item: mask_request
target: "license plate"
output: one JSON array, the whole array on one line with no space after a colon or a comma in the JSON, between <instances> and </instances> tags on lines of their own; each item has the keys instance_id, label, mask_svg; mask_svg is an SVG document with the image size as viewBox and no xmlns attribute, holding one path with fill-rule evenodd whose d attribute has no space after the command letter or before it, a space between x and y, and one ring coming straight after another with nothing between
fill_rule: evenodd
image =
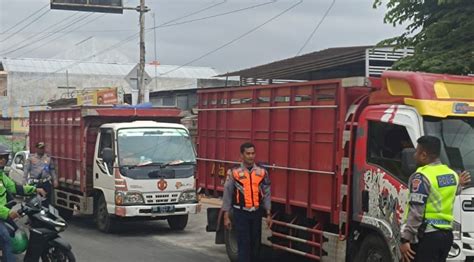
<instances>
[{"instance_id":1,"label":"license plate","mask_svg":"<svg viewBox=\"0 0 474 262\"><path fill-rule=\"evenodd\" d=\"M175 211L175 206L173 205L167 205L163 206L156 206L152 207L152 213L174 213Z\"/></svg>"}]
</instances>

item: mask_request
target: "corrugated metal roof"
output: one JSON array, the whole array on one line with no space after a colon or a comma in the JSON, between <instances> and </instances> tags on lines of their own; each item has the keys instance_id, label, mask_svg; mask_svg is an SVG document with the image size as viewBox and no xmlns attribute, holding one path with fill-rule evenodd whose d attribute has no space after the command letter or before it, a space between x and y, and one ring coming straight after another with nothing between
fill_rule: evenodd
<instances>
[{"instance_id":1,"label":"corrugated metal roof","mask_svg":"<svg viewBox=\"0 0 474 262\"><path fill-rule=\"evenodd\" d=\"M368 48L372 48L374 46L354 46L350 47L331 48L294 57L254 67L237 71L224 74L219 76L238 76L248 78L275 79L300 79L301 74L307 73L312 71L321 70L333 67L352 63L365 61L365 53Z\"/></svg>"},{"instance_id":2,"label":"corrugated metal roof","mask_svg":"<svg viewBox=\"0 0 474 262\"><path fill-rule=\"evenodd\" d=\"M80 62L72 60L54 60L27 58L16 59L14 58L5 58L0 60L6 72L18 72L41 73L65 73L67 69L69 74L84 75L99 75L122 76L126 76L133 68L136 64L131 63L126 64L91 62ZM155 66L147 64L145 68L146 72L152 77L179 78L209 79L219 74L215 69L208 67L192 67L186 66L169 73L168 72L178 67L179 66L167 65L158 65L155 71Z\"/></svg>"}]
</instances>

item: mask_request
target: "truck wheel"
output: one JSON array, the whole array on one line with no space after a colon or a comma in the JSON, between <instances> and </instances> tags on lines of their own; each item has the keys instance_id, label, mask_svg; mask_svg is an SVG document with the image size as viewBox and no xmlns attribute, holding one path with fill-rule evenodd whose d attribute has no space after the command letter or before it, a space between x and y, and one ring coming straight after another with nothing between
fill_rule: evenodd
<instances>
[{"instance_id":1,"label":"truck wheel","mask_svg":"<svg viewBox=\"0 0 474 262\"><path fill-rule=\"evenodd\" d=\"M108 212L107 209L107 205L105 199L105 198L102 194L99 198L96 209L95 213L95 217L97 228L101 231L106 233L110 233L113 232L115 222L112 217Z\"/></svg>"},{"instance_id":2,"label":"truck wheel","mask_svg":"<svg viewBox=\"0 0 474 262\"><path fill-rule=\"evenodd\" d=\"M238 260L238 248L236 232L233 226L231 230L226 229L224 230L225 238L225 242L226 250L228 257L231 262L237 262Z\"/></svg>"},{"instance_id":3,"label":"truck wheel","mask_svg":"<svg viewBox=\"0 0 474 262\"><path fill-rule=\"evenodd\" d=\"M67 208L57 207L58 212L59 210L59 215L65 220L67 221L71 219L73 216L74 211L73 210L65 209Z\"/></svg>"},{"instance_id":4,"label":"truck wheel","mask_svg":"<svg viewBox=\"0 0 474 262\"><path fill-rule=\"evenodd\" d=\"M374 235L369 235L364 238L359 250L359 251L356 255L355 262L388 262L392 261L390 252L384 241L381 237Z\"/></svg>"},{"instance_id":5,"label":"truck wheel","mask_svg":"<svg viewBox=\"0 0 474 262\"><path fill-rule=\"evenodd\" d=\"M188 216L187 214L185 215L171 216L167 218L168 223L171 229L173 230L182 231L187 225L188 220Z\"/></svg>"}]
</instances>

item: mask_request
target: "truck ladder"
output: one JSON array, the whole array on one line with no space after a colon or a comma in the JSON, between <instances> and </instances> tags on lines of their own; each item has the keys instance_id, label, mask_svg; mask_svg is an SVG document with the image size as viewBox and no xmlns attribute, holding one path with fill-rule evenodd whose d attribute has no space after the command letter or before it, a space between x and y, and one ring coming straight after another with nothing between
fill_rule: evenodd
<instances>
[{"instance_id":1,"label":"truck ladder","mask_svg":"<svg viewBox=\"0 0 474 262\"><path fill-rule=\"evenodd\" d=\"M351 141L355 138L358 125L356 121L359 108L362 103L366 102L367 97L361 97L355 101L353 105L351 105L346 115L344 129L342 132L342 150L343 154L341 159L340 168L340 182L338 210L339 214L339 240L346 240L349 233L349 223L351 214L350 211L350 203L351 199L349 196L350 188L352 184L351 182L353 169L353 157L355 141Z\"/></svg>"},{"instance_id":2,"label":"truck ladder","mask_svg":"<svg viewBox=\"0 0 474 262\"><path fill-rule=\"evenodd\" d=\"M277 220L272 220L272 242L271 246L272 248L281 250L302 256L309 258L316 261L320 261L323 254L322 247L323 239L323 232L319 223L312 228L301 226L296 224L297 218L298 217L294 217L290 222L285 222ZM299 237L298 234L296 234L300 232L304 232L309 233L309 237L307 239ZM305 251L298 249L297 245L303 245L307 248L311 248L311 252ZM275 227L282 229L281 232L275 231ZM275 239L283 240L281 241L275 241ZM283 232L289 232L287 233L281 233ZM275 242L279 244L273 243Z\"/></svg>"}]
</instances>

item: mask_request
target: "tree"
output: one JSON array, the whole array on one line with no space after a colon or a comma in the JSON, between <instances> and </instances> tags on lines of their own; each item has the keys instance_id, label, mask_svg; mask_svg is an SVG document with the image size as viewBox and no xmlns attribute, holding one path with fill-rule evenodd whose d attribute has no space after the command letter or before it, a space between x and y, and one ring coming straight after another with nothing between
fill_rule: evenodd
<instances>
[{"instance_id":1,"label":"tree","mask_svg":"<svg viewBox=\"0 0 474 262\"><path fill-rule=\"evenodd\" d=\"M394 26L406 24L405 31L399 36L384 40L377 45L382 46L393 46L397 48L414 48L414 55L400 60L392 67L396 70L420 71L437 73L466 74L474 73L474 0L386 0L388 9L383 21ZM374 0L374 8L379 7L385 0Z\"/></svg>"}]
</instances>

